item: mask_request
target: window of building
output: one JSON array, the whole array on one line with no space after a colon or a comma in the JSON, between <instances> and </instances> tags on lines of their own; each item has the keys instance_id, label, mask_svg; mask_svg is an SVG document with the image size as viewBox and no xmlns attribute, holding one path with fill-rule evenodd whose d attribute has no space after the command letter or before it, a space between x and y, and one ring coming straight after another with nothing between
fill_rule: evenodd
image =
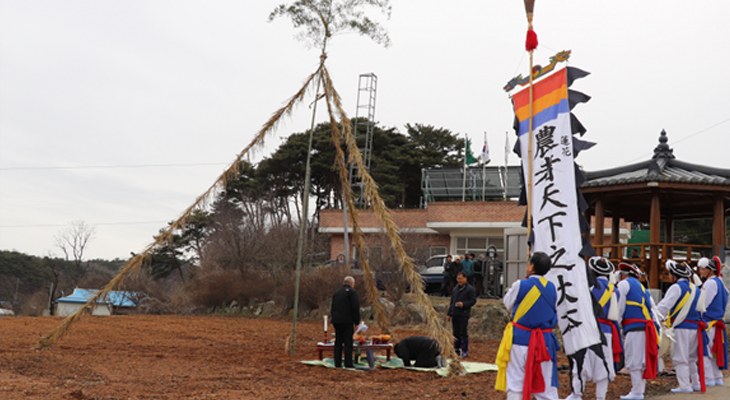
<instances>
[{"instance_id":1,"label":"window of building","mask_svg":"<svg viewBox=\"0 0 730 400\"><path fill-rule=\"evenodd\" d=\"M431 246L429 249L429 257L437 255L443 255L447 254L447 248L444 246Z\"/></svg>"},{"instance_id":2,"label":"window of building","mask_svg":"<svg viewBox=\"0 0 730 400\"><path fill-rule=\"evenodd\" d=\"M461 255L468 253L474 253L477 257L481 254L486 254L487 250L490 246L496 247L499 259L504 259L504 237L456 237L456 254Z\"/></svg>"},{"instance_id":3,"label":"window of building","mask_svg":"<svg viewBox=\"0 0 730 400\"><path fill-rule=\"evenodd\" d=\"M378 270L383 262L383 251L382 247L372 246L374 247L369 247L365 249L366 253L366 258L368 263L370 267ZM357 247L353 247L353 258L358 260L359 256L357 251Z\"/></svg>"}]
</instances>

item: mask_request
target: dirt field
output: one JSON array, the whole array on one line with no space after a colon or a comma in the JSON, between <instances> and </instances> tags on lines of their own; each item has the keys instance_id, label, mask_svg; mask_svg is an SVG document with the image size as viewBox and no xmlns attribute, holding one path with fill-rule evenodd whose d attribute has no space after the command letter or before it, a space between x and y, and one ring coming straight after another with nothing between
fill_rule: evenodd
<instances>
[{"instance_id":1,"label":"dirt field","mask_svg":"<svg viewBox=\"0 0 730 400\"><path fill-rule=\"evenodd\" d=\"M450 379L440 378L434 373L424 373L405 370L345 371L304 365L298 361L316 359L315 343L323 338L322 323L318 321L298 321L296 356L290 357L285 348L286 337L291 333L291 320L206 316L114 316L110 317L85 317L53 350L33 351L38 338L60 324L61 319L53 317L0 318L0 400L27 399L98 399L319 399L503 399L506 395L493 389L496 373L491 372ZM472 338L469 361L493 362L498 346L498 341ZM661 377L648 383L647 395L667 392L677 384L674 378ZM609 389L609 400L628 392L629 380L628 376L619 376ZM560 371L560 396L568 395L568 373ZM395 330L395 336L401 338L422 332L415 330ZM568 364L563 356L558 364ZM375 328L369 334L379 333Z\"/></svg>"}]
</instances>

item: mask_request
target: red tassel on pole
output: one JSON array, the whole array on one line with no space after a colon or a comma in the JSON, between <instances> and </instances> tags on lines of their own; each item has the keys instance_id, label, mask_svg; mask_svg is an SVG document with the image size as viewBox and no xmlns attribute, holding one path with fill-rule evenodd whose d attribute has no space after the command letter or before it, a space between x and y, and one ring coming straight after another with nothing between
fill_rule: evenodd
<instances>
[{"instance_id":1,"label":"red tassel on pole","mask_svg":"<svg viewBox=\"0 0 730 400\"><path fill-rule=\"evenodd\" d=\"M527 32L527 36L526 40L525 47L528 52L536 49L538 45L538 41L536 33L531 29L530 28Z\"/></svg>"}]
</instances>

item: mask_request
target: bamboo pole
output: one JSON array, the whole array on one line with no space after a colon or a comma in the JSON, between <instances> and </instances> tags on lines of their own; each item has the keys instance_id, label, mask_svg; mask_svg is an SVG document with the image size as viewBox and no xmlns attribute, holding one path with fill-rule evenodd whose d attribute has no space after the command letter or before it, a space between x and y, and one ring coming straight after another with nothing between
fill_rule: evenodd
<instances>
[{"instance_id":1,"label":"bamboo pole","mask_svg":"<svg viewBox=\"0 0 730 400\"><path fill-rule=\"evenodd\" d=\"M295 354L296 336L296 329L297 323L302 261L304 237L308 220L308 210L311 170L310 164L314 129L317 109L318 95L322 81L322 72L326 58L326 51L327 38L325 37L320 58L320 74L318 75L311 121L306 159L304 191L302 197L303 201L299 235L298 242L297 257L295 275L295 292L293 308L293 319L290 346L290 354L293 358Z\"/></svg>"},{"instance_id":2,"label":"bamboo pole","mask_svg":"<svg viewBox=\"0 0 730 400\"><path fill-rule=\"evenodd\" d=\"M527 197L527 217L528 239L527 256L529 261L531 253L531 244L529 240L532 229L532 210L533 174L532 162L533 160L533 82L533 56L534 50L530 50L529 83L529 105L528 154L528 174ZM528 29L532 30L532 13L528 12Z\"/></svg>"}]
</instances>

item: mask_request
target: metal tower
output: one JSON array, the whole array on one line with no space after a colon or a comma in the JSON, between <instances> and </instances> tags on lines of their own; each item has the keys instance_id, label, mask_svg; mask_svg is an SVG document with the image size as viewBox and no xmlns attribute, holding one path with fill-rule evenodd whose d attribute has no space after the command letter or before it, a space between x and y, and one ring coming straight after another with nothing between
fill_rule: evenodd
<instances>
[{"instance_id":1,"label":"metal tower","mask_svg":"<svg viewBox=\"0 0 730 400\"><path fill-rule=\"evenodd\" d=\"M374 118L377 87L377 76L373 73L359 75L359 83L357 101L357 105L353 128L353 134L356 140L365 166L369 174L370 171L373 135L375 123ZM362 179L354 165L350 164L349 178L353 193L355 203L358 207L362 207L366 205L363 193Z\"/></svg>"}]
</instances>

